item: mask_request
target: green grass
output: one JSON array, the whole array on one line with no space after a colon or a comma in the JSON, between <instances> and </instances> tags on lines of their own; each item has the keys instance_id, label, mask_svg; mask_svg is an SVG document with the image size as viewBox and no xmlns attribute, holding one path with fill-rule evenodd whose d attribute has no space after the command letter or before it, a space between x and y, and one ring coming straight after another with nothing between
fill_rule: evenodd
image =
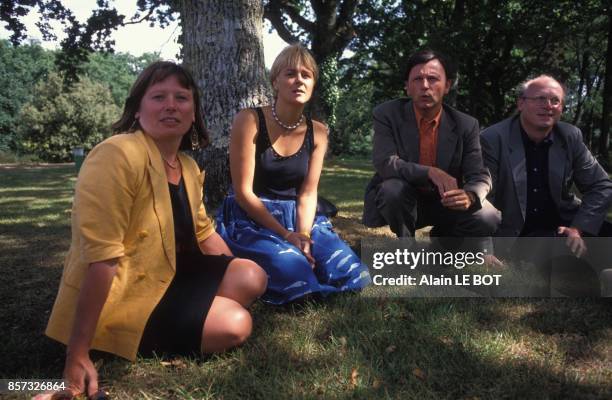
<instances>
[{"instance_id":1,"label":"green grass","mask_svg":"<svg viewBox=\"0 0 612 400\"><path fill-rule=\"evenodd\" d=\"M241 348L206 360L181 358L169 363L154 359L141 359L133 363L111 356L97 357L102 384L117 399L379 399L604 399L612 397L612 313L609 301L587 299L382 299L353 294L336 296L324 302L314 302L278 308L257 303L253 309L255 325L251 339ZM0 378L60 378L63 366L64 347L42 335L60 279L63 257L69 245L70 235L69 217L74 179L73 166L0 168L0 269L0 330L3 334ZM390 235L386 229L371 230L359 225L364 188L371 174L369 163L361 160L329 161L321 182L321 194L337 204L342 212L334 221L340 233L354 245L365 235Z\"/></svg>"}]
</instances>

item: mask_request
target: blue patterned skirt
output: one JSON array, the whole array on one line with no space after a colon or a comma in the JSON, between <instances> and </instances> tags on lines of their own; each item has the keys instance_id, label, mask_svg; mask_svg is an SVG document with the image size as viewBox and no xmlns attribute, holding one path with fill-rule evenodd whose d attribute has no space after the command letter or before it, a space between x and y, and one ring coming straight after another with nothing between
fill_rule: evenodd
<instances>
[{"instance_id":1,"label":"blue patterned skirt","mask_svg":"<svg viewBox=\"0 0 612 400\"><path fill-rule=\"evenodd\" d=\"M250 259L258 263L268 273L268 286L262 300L274 304L285 304L311 293L326 295L330 293L362 289L372 282L367 268L350 248L334 231L328 218L322 215L316 215L311 233L311 238L313 242L311 250L315 263L314 270L300 250L272 231L261 226L249 218L236 201L234 195L230 194L226 198L217 218L217 230L226 242L235 256ZM270 213L282 226L291 231L296 230L296 201L260 198Z\"/></svg>"}]
</instances>

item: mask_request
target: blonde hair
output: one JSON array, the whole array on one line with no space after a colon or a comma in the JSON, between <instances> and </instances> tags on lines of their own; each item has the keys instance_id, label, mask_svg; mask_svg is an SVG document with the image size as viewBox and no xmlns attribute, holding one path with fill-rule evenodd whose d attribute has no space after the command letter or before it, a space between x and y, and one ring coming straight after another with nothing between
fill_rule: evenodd
<instances>
[{"instance_id":1,"label":"blonde hair","mask_svg":"<svg viewBox=\"0 0 612 400\"><path fill-rule=\"evenodd\" d=\"M318 67L316 62L310 51L300 44L296 43L288 46L283 49L276 58L270 70L270 81L273 85L275 79L276 79L284 68L289 67L296 67L301 65L312 71L315 83L318 81L319 73Z\"/></svg>"}]
</instances>

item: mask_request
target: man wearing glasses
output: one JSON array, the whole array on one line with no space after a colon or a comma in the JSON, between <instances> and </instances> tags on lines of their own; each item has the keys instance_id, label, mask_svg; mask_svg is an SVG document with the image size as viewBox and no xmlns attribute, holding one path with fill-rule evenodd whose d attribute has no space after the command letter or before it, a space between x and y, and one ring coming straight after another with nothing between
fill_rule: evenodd
<instances>
[{"instance_id":1,"label":"man wearing glasses","mask_svg":"<svg viewBox=\"0 0 612 400\"><path fill-rule=\"evenodd\" d=\"M493 182L493 187L488 197L495 207L502 212L502 221L495 236L502 237L533 236L565 236L567 245L576 256L580 257L586 249L582 236L611 236L612 225L604 220L612 201L612 181L584 144L581 131L575 126L559 121L563 109L564 89L559 82L549 76L543 75L521 84L518 102L518 115L502 121L484 130L481 135L481 141L485 165L489 168ZM573 183L583 195L581 201L571 191Z\"/></svg>"}]
</instances>

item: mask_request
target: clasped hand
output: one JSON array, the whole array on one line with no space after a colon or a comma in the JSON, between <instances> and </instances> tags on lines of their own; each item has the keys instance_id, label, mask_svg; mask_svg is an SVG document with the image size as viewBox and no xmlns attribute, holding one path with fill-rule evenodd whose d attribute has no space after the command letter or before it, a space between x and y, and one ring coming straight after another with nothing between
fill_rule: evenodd
<instances>
[{"instance_id":1,"label":"clasped hand","mask_svg":"<svg viewBox=\"0 0 612 400\"><path fill-rule=\"evenodd\" d=\"M463 211L468 210L472 204L472 199L468 193L458 187L456 179L437 167L430 167L428 173L428 177L432 183L436 186L441 197L441 202L443 206L452 210Z\"/></svg>"},{"instance_id":2,"label":"clasped hand","mask_svg":"<svg viewBox=\"0 0 612 400\"><path fill-rule=\"evenodd\" d=\"M307 236L301 233L295 232L291 232L287 235L286 240L301 250L304 255L307 259L313 270L315 266L315 261L311 253L311 247L314 242Z\"/></svg>"}]
</instances>

